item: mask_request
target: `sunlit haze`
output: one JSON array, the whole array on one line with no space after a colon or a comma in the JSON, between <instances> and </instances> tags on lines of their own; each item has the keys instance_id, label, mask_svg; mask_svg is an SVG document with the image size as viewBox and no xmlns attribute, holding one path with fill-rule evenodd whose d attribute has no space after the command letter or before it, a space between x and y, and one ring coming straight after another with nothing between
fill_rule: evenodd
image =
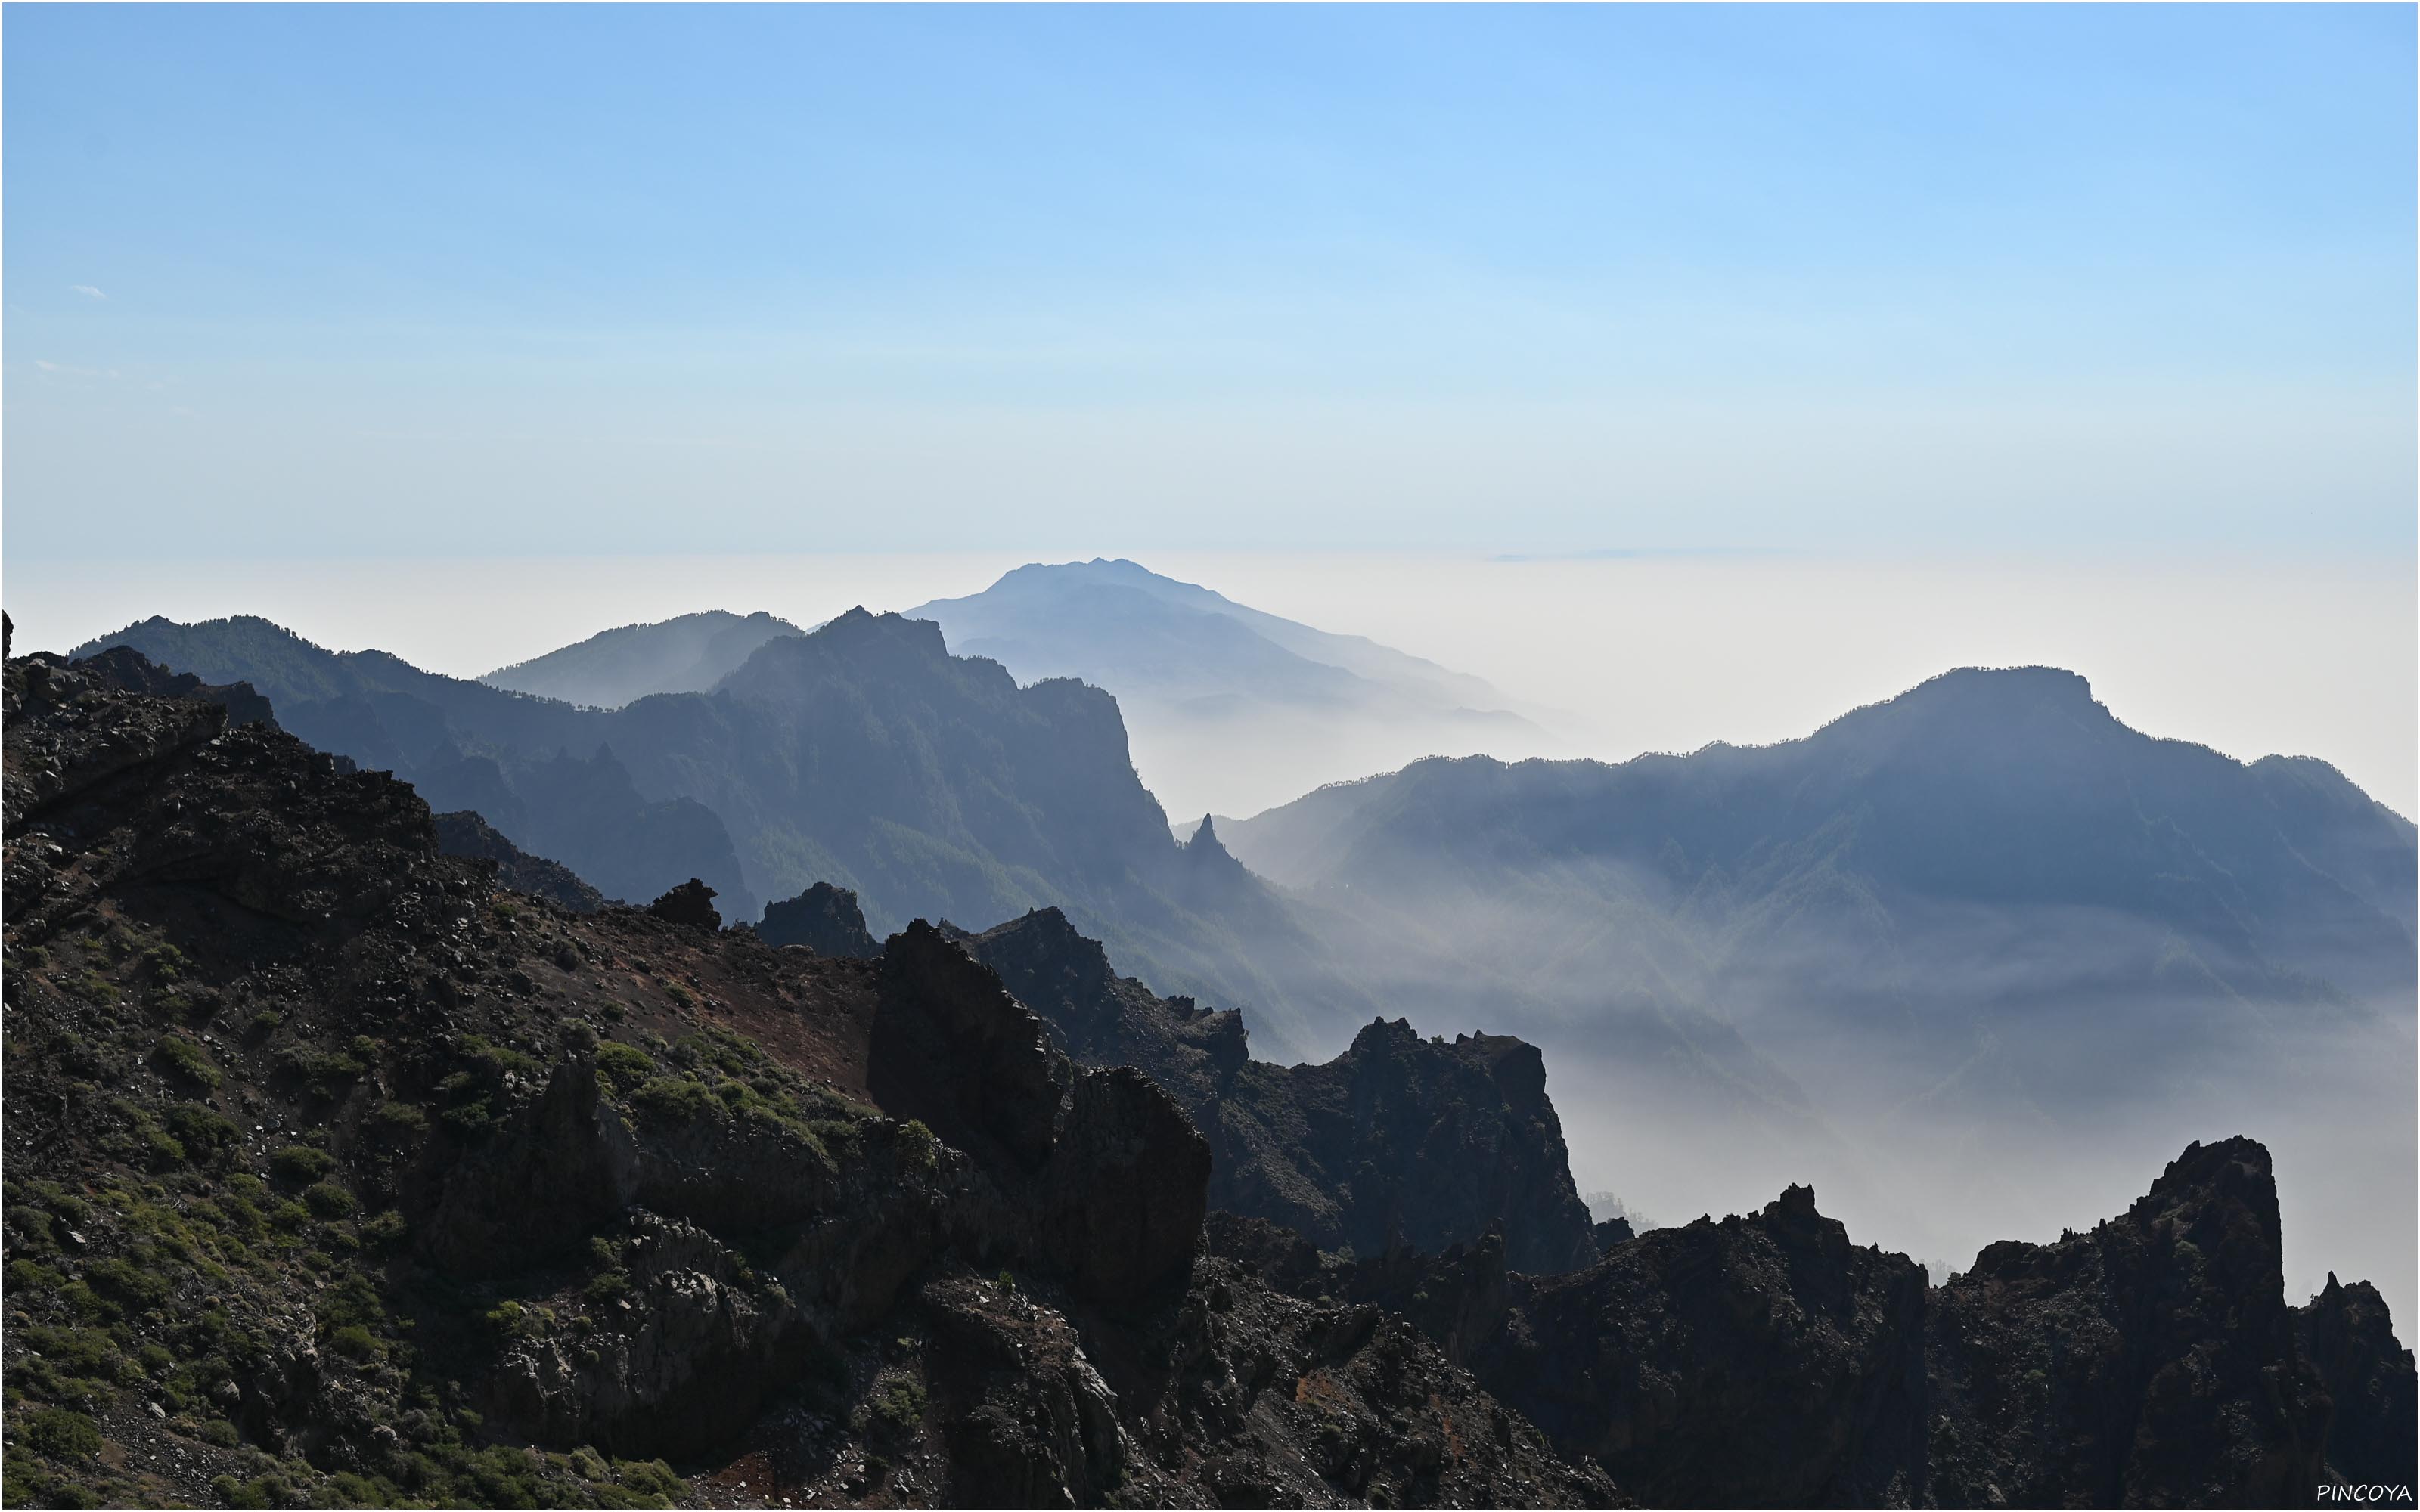
<instances>
[{"instance_id":1,"label":"sunlit haze","mask_svg":"<svg viewBox=\"0 0 2420 1512\"><path fill-rule=\"evenodd\" d=\"M1359 634L1483 678L1533 707L1551 739L1490 754L1626 756L1796 738L1835 717L1958 666L2054 665L2084 673L2118 717L2148 733L2195 741L2244 760L2273 753L2319 756L2403 814L2415 812L2414 585L2408 563L2036 560L2024 557L1853 560L1788 556L1688 556L1508 562L1450 555L1261 554L1146 554L1143 564L1326 630ZM1031 556L1005 553L215 563L204 573L163 563L8 563L5 593L25 645L63 649L154 613L178 619L259 613L334 649L386 649L430 670L472 677L613 626L707 609L767 609L806 625L860 604L881 610L978 591ZM1141 774L1175 817L1251 812L1298 795L1266 781L1242 755L1215 790L1170 790L1144 761ZM1370 775L1337 769L1322 781Z\"/></svg>"}]
</instances>

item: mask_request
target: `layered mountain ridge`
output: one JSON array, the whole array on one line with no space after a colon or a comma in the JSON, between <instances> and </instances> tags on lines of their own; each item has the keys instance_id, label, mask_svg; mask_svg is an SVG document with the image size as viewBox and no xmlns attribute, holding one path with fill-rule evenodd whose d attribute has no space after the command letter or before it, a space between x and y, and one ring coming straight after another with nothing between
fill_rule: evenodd
<instances>
[{"instance_id":1,"label":"layered mountain ridge","mask_svg":"<svg viewBox=\"0 0 2420 1512\"><path fill-rule=\"evenodd\" d=\"M329 653L263 621L145 622L93 645L123 645L216 683L249 679L281 707L287 727L317 747L412 780L440 810L472 810L523 849L563 862L608 896L637 902L693 876L714 887L732 916L752 919L760 899L789 897L820 881L853 890L877 932L917 917L993 919L1055 904L1155 982L1247 1010L1267 1043L1307 1051L1331 1023L1361 1021L1375 1006L1318 957L1281 900L1242 869L1174 841L1164 812L1134 775L1115 700L1065 678L1021 687L994 661L951 656L935 625L859 609L802 636L772 635L710 692L654 695L613 710L585 708L420 671L383 653Z\"/></svg>"},{"instance_id":2,"label":"layered mountain ridge","mask_svg":"<svg viewBox=\"0 0 2420 1512\"><path fill-rule=\"evenodd\" d=\"M2035 668L1956 671L1790 742L1608 763L1438 759L1320 792L1218 831L1246 865L1293 889L1308 931L1375 994L1426 1030L1447 1030L1481 1004L1488 1026L1539 1042L1565 1076L1602 1092L1583 1104L1575 1148L1661 1135L1720 1154L1622 1190L1651 1209L1671 1211L1719 1165L1738 1178L1733 1201L1781 1175L1762 1153L1785 1143L1816 1152L1835 1199L1929 1254L1970 1254L1996 1212L2055 1227L2075 1216L2029 1186L2019 1153L2093 1165L2122 1132L2138 1160L2240 1104L2270 1110L2285 1147L2311 1168L2373 1170L2375 1197L2348 1193L2321 1216L2338 1241L2371 1235L2365 1260L2408 1295L2412 1265L2380 1240L2409 1210L2412 1152L2375 1134L2410 1109L2414 1011L2414 829L2319 761L2273 757L2249 763L2129 729L2071 672ZM2343 1119L2350 1097L2382 1121Z\"/></svg>"},{"instance_id":3,"label":"layered mountain ridge","mask_svg":"<svg viewBox=\"0 0 2420 1512\"><path fill-rule=\"evenodd\" d=\"M1559 742L1503 693L1482 680L1358 637L1334 634L1238 603L1208 588L1163 576L1129 560L1021 565L979 594L921 604L904 613L939 623L959 653L996 658L1022 681L1070 675L1109 690L1120 700L1140 771L1173 807L1250 810L1329 781L1437 751L1559 749Z\"/></svg>"},{"instance_id":4,"label":"layered mountain ridge","mask_svg":"<svg viewBox=\"0 0 2420 1512\"><path fill-rule=\"evenodd\" d=\"M768 639L803 634L797 625L763 610L745 615L710 609L664 621L608 629L581 642L490 671L477 680L490 686L588 706L613 709L652 694L707 690L742 663Z\"/></svg>"},{"instance_id":5,"label":"layered mountain ridge","mask_svg":"<svg viewBox=\"0 0 2420 1512\"><path fill-rule=\"evenodd\" d=\"M2364 1173L2313 1186L2311 1225L2398 1300L2415 1294L2412 1259L2379 1245L2370 1189L2399 1204L2413 1163L2344 1109L2408 1109L2412 1042L2412 827L2309 759L2242 762L2127 729L2071 674L2045 669L1953 672L1793 742L1619 764L1436 759L1171 840L1164 810L1135 776L1118 700L1064 678L1024 687L994 661L955 656L930 623L856 612L803 636L770 639L712 692L659 695L598 712L416 672L391 657L325 654L258 622L138 625L122 637L217 683L251 676L305 739L375 766L382 752L441 809L474 810L519 848L563 862L606 895L636 901L697 876L736 919L818 882L853 891L877 937L920 916L980 926L1053 906L1151 990L1244 1011L1256 1053L1282 1061L1324 1062L1375 1019L1404 1019L1422 1037L1485 1030L1539 1045L1553 1070L1578 1175L1658 1212L1742 1206L1810 1175L1851 1220L1930 1257L1969 1255L2006 1223L2051 1230L2082 1215L2017 1152L2045 1152L2113 1201L2131 1173L2245 1103L2272 1110L2281 1157L2313 1170ZM1668 1138L1675 1159L1645 1173L1605 1169L1599 1152Z\"/></svg>"},{"instance_id":6,"label":"layered mountain ridge","mask_svg":"<svg viewBox=\"0 0 2420 1512\"><path fill-rule=\"evenodd\" d=\"M1284 1066L1250 1059L1241 1015L1202 1009L1188 998L1157 998L1139 980L1116 977L1098 945L1079 935L1058 910L1040 910L977 934L954 933L970 954L990 966L1080 1064L1138 1066L1178 1099L1212 1145L1211 1206L1283 1224L1326 1249L1377 1255L1407 1247L1434 1252L1502 1225L1513 1266L1546 1273L1578 1268L1597 1257L1591 1218L1572 1184L1567 1153L1538 1050L1512 1038L1481 1034L1425 1041L1401 1021L1373 1020L1342 1056L1324 1064Z\"/></svg>"},{"instance_id":7,"label":"layered mountain ridge","mask_svg":"<svg viewBox=\"0 0 2420 1512\"><path fill-rule=\"evenodd\" d=\"M2338 1482L2407 1484L2412 1366L2367 1287L2335 1285L2296 1311L2281 1296L2279 1199L2267 1150L2245 1138L2190 1147L2126 1213L2051 1244L1996 1244L1944 1288L1905 1257L1856 1247L1801 1187L1751 1214L1648 1232L1559 1275L1511 1268L1501 1227L1443 1249L1346 1257L1260 1219L1208 1216L1215 1158L1182 1102L1136 1070L1078 1066L1051 1047L1049 1023L941 929L913 924L862 960L715 930L685 907L579 913L497 887L495 862L445 856L425 802L209 699L132 691L120 664L8 663L5 887L9 997L8 1447L11 1493L52 1502L896 1503L1011 1504L1506 1504L2298 1501ZM1057 1011L1118 1042L1184 1006L1128 993L1066 992ZM1053 980L1078 961L1052 919L997 941L1012 969Z\"/></svg>"},{"instance_id":8,"label":"layered mountain ridge","mask_svg":"<svg viewBox=\"0 0 2420 1512\"><path fill-rule=\"evenodd\" d=\"M8 1471L12 1498L46 1504L663 1504L686 1501L1012 1504L1284 1503L1606 1504L1619 1494L1594 1467L1565 1460L1397 1319L1283 1295L1199 1249L1209 1152L1180 1108L1139 1072L1072 1067L991 973L923 924L891 939L876 961L826 956L690 921L693 909L575 911L498 887L494 861L443 856L432 814L404 783L344 764L260 722L230 729L225 703L130 693L104 666L11 661L7 671L8 1241Z\"/></svg>"}]
</instances>

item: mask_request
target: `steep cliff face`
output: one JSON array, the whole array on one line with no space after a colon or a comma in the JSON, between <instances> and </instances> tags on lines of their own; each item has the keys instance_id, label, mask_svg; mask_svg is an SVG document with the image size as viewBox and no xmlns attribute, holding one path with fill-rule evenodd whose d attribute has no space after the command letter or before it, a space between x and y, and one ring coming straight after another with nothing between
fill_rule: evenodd
<instances>
[{"instance_id":1,"label":"steep cliff face","mask_svg":"<svg viewBox=\"0 0 2420 1512\"><path fill-rule=\"evenodd\" d=\"M760 938L776 946L798 945L824 955L866 959L879 954L880 947L868 931L855 892L820 881L795 898L768 903L762 920L754 927Z\"/></svg>"},{"instance_id":2,"label":"steep cliff face","mask_svg":"<svg viewBox=\"0 0 2420 1512\"><path fill-rule=\"evenodd\" d=\"M2302 1351L2319 1374L2333 1403L2325 1449L2326 1467L2334 1480L2346 1485L2420 1487L2420 1443L2415 1443L2415 1427L2420 1427L2420 1389L2415 1389L2414 1355L2395 1338L2387 1307L2375 1287L2364 1281L2344 1287L2331 1272L2324 1290L2294 1314L2295 1335Z\"/></svg>"},{"instance_id":3,"label":"steep cliff face","mask_svg":"<svg viewBox=\"0 0 2420 1512\"><path fill-rule=\"evenodd\" d=\"M1544 1273L1578 1269L1598 1255L1589 1213L1577 1196L1540 1052L1516 1039L1481 1034L1425 1041L1402 1021L1367 1026L1343 1056L1322 1065L1278 1066L1249 1059L1240 1015L1203 1010L1186 998L1158 998L1138 980L1117 977L1098 944L1083 938L1058 910L1039 910L979 934L959 936L968 950L993 969L1079 1062L1139 1067L1172 1092L1211 1142L1213 1207L1289 1226L1323 1247L1375 1256L1403 1246L1433 1253L1501 1226L1514 1268Z\"/></svg>"},{"instance_id":4,"label":"steep cliff face","mask_svg":"<svg viewBox=\"0 0 2420 1512\"><path fill-rule=\"evenodd\" d=\"M574 913L593 913L604 907L607 901L599 891L558 862L526 853L472 810L458 810L434 815L441 850L446 855L494 862L498 884L511 890L539 896Z\"/></svg>"},{"instance_id":5,"label":"steep cliff face","mask_svg":"<svg viewBox=\"0 0 2420 1512\"><path fill-rule=\"evenodd\" d=\"M1936 1413L1932 1443L1936 1489L1944 1501L2117 1504L2279 1504L2308 1500L2319 1479L2330 1404L2317 1371L2296 1348L2292 1318L2283 1299L2278 1204L2267 1149L2246 1138L2190 1147L2126 1213L2048 1246L2004 1241L1982 1251L1972 1269L1934 1293L1930 1327Z\"/></svg>"},{"instance_id":6,"label":"steep cliff face","mask_svg":"<svg viewBox=\"0 0 2420 1512\"><path fill-rule=\"evenodd\" d=\"M127 693L101 671L8 664L6 809L8 1471L11 1498L50 1504L440 1503L627 1505L709 1500L1195 1504L1216 1500L1603 1503L1615 1493L1598 1470L1564 1460L1414 1333L1373 1313L1280 1296L1248 1273L1198 1255L1209 1155L1181 1107L1135 1072L1070 1067L993 975L929 929L894 939L880 963L826 957L713 928L684 895L582 915L496 886L494 863L443 855L429 811L403 783L342 764L212 702Z\"/></svg>"},{"instance_id":7,"label":"steep cliff face","mask_svg":"<svg viewBox=\"0 0 2420 1512\"><path fill-rule=\"evenodd\" d=\"M2412 1485L2413 1371L2370 1288L2332 1286L2300 1312L2288 1312L2281 1295L2276 1199L2266 1149L2246 1138L2190 1148L2127 1213L2051 1245L1998 1243L1946 1286L1927 1290L1922 1271L1905 1257L1855 1247L1799 1187L1756 1214L1652 1231L1616 1245L1598 1264L1568 1276L1529 1277L1508 1272L1500 1233L1433 1257L1407 1253L1347 1264L1266 1222L1213 1215L1209 1247L1292 1294L1370 1302L1404 1316L1570 1455L1591 1457L1644 1504L2304 1505L2322 1484Z\"/></svg>"},{"instance_id":8,"label":"steep cliff face","mask_svg":"<svg viewBox=\"0 0 2420 1512\"><path fill-rule=\"evenodd\" d=\"M1078 1064L1052 1041L1149 1049L1253 1111L1219 1017L1142 994L1036 923L991 940L1019 991L939 928L913 925L866 961L716 930L706 887L585 914L497 887L494 862L446 856L418 797L204 697L151 695L142 670L8 663L0 773L7 969L7 1470L12 1497L44 1504L727 1502L1122 1504L2262 1504L2307 1500L2321 1482L2409 1483L2413 1372L2370 1288L2334 1285L2298 1313L2282 1300L2277 1199L2266 1150L2243 1138L2190 1148L2125 1214L2053 1244L1998 1243L1943 1288L1904 1257L1858 1247L1796 1187L1759 1212L1631 1237L1585 1268L1525 1274L1504 1221L1431 1252L1395 1242L1356 1260L1263 1219L1210 1212L1222 1138L1138 1069ZM1384 1023L1285 1103L1302 1163L1270 1162L1318 1193L1329 1134L1412 1173L1464 1170L1486 1139L1439 1146L1437 1130L1488 1129L1540 1093L1532 1059L1501 1042L1442 1046ZM1380 1180L1357 1173L1334 1207L1351 1216Z\"/></svg>"},{"instance_id":9,"label":"steep cliff face","mask_svg":"<svg viewBox=\"0 0 2420 1512\"><path fill-rule=\"evenodd\" d=\"M316 747L410 780L440 810L473 810L523 849L559 860L611 897L638 903L693 875L715 887L733 919L754 919L758 898L789 898L818 881L852 890L878 933L921 917L996 920L1041 904L1066 908L1124 964L1167 988L1249 1006L1264 1042L1306 1046L1342 1037L1373 1002L1311 944L1290 903L1207 842L1181 848L1133 768L1117 701L1098 688L1063 678L1021 686L995 661L951 655L936 625L856 609L804 635L770 634L710 689L656 694L613 709L588 708L421 671L384 652L332 653L261 619L240 618L187 625L147 619L82 649L119 647L219 681L250 676L293 732Z\"/></svg>"},{"instance_id":10,"label":"steep cliff face","mask_svg":"<svg viewBox=\"0 0 2420 1512\"><path fill-rule=\"evenodd\" d=\"M1590 1456L1644 1505L1922 1504L1927 1491L1924 1272L1910 1260L1851 1243L1840 1223L1822 1217L1803 1186L1754 1214L1653 1231L1618 1247L1591 1268L1559 1276L1510 1274L1500 1232L1434 1257L1401 1255L1342 1267L1292 1254L1267 1231L1214 1225L1211 1239L1218 1252L1249 1257L1280 1285L1370 1301L1404 1314L1568 1454Z\"/></svg>"}]
</instances>

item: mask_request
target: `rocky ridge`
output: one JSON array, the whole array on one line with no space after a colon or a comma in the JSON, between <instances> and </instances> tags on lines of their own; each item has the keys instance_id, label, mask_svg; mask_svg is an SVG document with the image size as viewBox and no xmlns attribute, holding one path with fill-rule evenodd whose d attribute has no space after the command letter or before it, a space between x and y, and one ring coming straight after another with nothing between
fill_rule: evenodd
<instances>
[{"instance_id":1,"label":"rocky ridge","mask_svg":"<svg viewBox=\"0 0 2420 1512\"><path fill-rule=\"evenodd\" d=\"M1589 1212L1576 1193L1540 1052L1515 1038L1481 1034L1424 1040L1401 1020L1370 1023L1342 1056L1321 1065L1280 1066L1249 1058L1242 1015L1202 1008L1187 997L1158 998L1140 980L1116 976L1099 944L1082 937L1060 911L1043 908L978 934L955 933L970 953L992 968L1078 1062L1138 1067L1170 1089L1212 1145L1211 1206L1290 1227L1324 1248L1371 1256L1404 1247L1434 1253L1503 1225L1512 1265L1542 1273L1577 1269L1599 1253Z\"/></svg>"},{"instance_id":2,"label":"rocky ridge","mask_svg":"<svg viewBox=\"0 0 2420 1512\"><path fill-rule=\"evenodd\" d=\"M1800 1186L1757 1213L1646 1232L1559 1274L1515 1269L1501 1225L1432 1253L1398 1242L1355 1259L1268 1222L1212 1211L1216 1136L1150 1078L1054 1046L1056 1014L1114 1007L1088 1043L1159 1028L1214 1075L1226 1035L1189 1004L1137 1001L1011 990L1008 979L1063 954L1036 925L1032 960L994 970L941 928L912 925L863 960L721 931L702 882L640 908L582 914L498 886L494 862L446 856L417 795L202 699L127 691L124 670L9 662L0 810L6 816L8 1477L12 1503L915 1504L2250 1504L2305 1499L2323 1482L2410 1484L2412 1368L2370 1288L2334 1285L2299 1312L2283 1304L2275 1188L2265 1149L2246 1139L2190 1148L2127 1213L2052 1244L1999 1243L1942 1288L1907 1258L1855 1245Z\"/></svg>"},{"instance_id":3,"label":"rocky ridge","mask_svg":"<svg viewBox=\"0 0 2420 1512\"><path fill-rule=\"evenodd\" d=\"M1600 1470L1561 1458L1413 1329L1371 1308L1288 1296L1198 1249L1209 1157L1185 1112L1140 1073L1072 1066L992 974L931 928L894 936L876 962L827 957L701 921L695 895L584 914L498 886L495 861L447 856L413 791L199 699L127 693L101 669L9 662L6 768L8 1482L11 1500L51 1504L896 1503L1605 1504L1616 1495Z\"/></svg>"},{"instance_id":4,"label":"rocky ridge","mask_svg":"<svg viewBox=\"0 0 2420 1512\"><path fill-rule=\"evenodd\" d=\"M819 881L793 899L769 903L754 931L769 944L804 946L822 955L868 958L880 953L880 946L868 931L855 892Z\"/></svg>"}]
</instances>

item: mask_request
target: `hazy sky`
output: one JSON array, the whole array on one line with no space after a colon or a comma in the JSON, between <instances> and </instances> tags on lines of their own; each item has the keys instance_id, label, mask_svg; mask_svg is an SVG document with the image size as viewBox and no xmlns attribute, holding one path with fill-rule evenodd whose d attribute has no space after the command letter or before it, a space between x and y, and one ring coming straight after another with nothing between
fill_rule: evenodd
<instances>
[{"instance_id":1,"label":"hazy sky","mask_svg":"<svg viewBox=\"0 0 2420 1512\"><path fill-rule=\"evenodd\" d=\"M5 54L7 548L25 557L953 548L1032 554L1039 539L1143 552L1414 547L1481 552L1676 547L2101 552L2186 548L2404 562L2414 547L2414 12L2411 7L1102 9L11 7Z\"/></svg>"},{"instance_id":2,"label":"hazy sky","mask_svg":"<svg viewBox=\"0 0 2420 1512\"><path fill-rule=\"evenodd\" d=\"M2118 718L2151 734L2195 740L2245 760L2272 753L2320 756L2404 815L2420 814L2420 678L2414 580L2408 563L1979 557L1693 556L1504 562L1469 554L1140 553L1145 565L1330 631L1359 634L1488 679L1551 727L1534 750L1497 741L1492 755L1629 755L1801 737L1851 708L1893 696L1953 666L2049 664L2081 671ZM62 650L155 613L184 621L257 612L336 649L384 648L431 670L470 677L621 625L707 609L768 609L807 625L859 603L880 610L977 592L1029 557L1010 552L888 554L227 562L198 571L177 562L9 562L4 591L22 648ZM1367 767L1282 780L1242 748L1218 790L1191 792L1144 761L1140 774L1175 816L1252 811L1323 781L1368 775Z\"/></svg>"}]
</instances>

